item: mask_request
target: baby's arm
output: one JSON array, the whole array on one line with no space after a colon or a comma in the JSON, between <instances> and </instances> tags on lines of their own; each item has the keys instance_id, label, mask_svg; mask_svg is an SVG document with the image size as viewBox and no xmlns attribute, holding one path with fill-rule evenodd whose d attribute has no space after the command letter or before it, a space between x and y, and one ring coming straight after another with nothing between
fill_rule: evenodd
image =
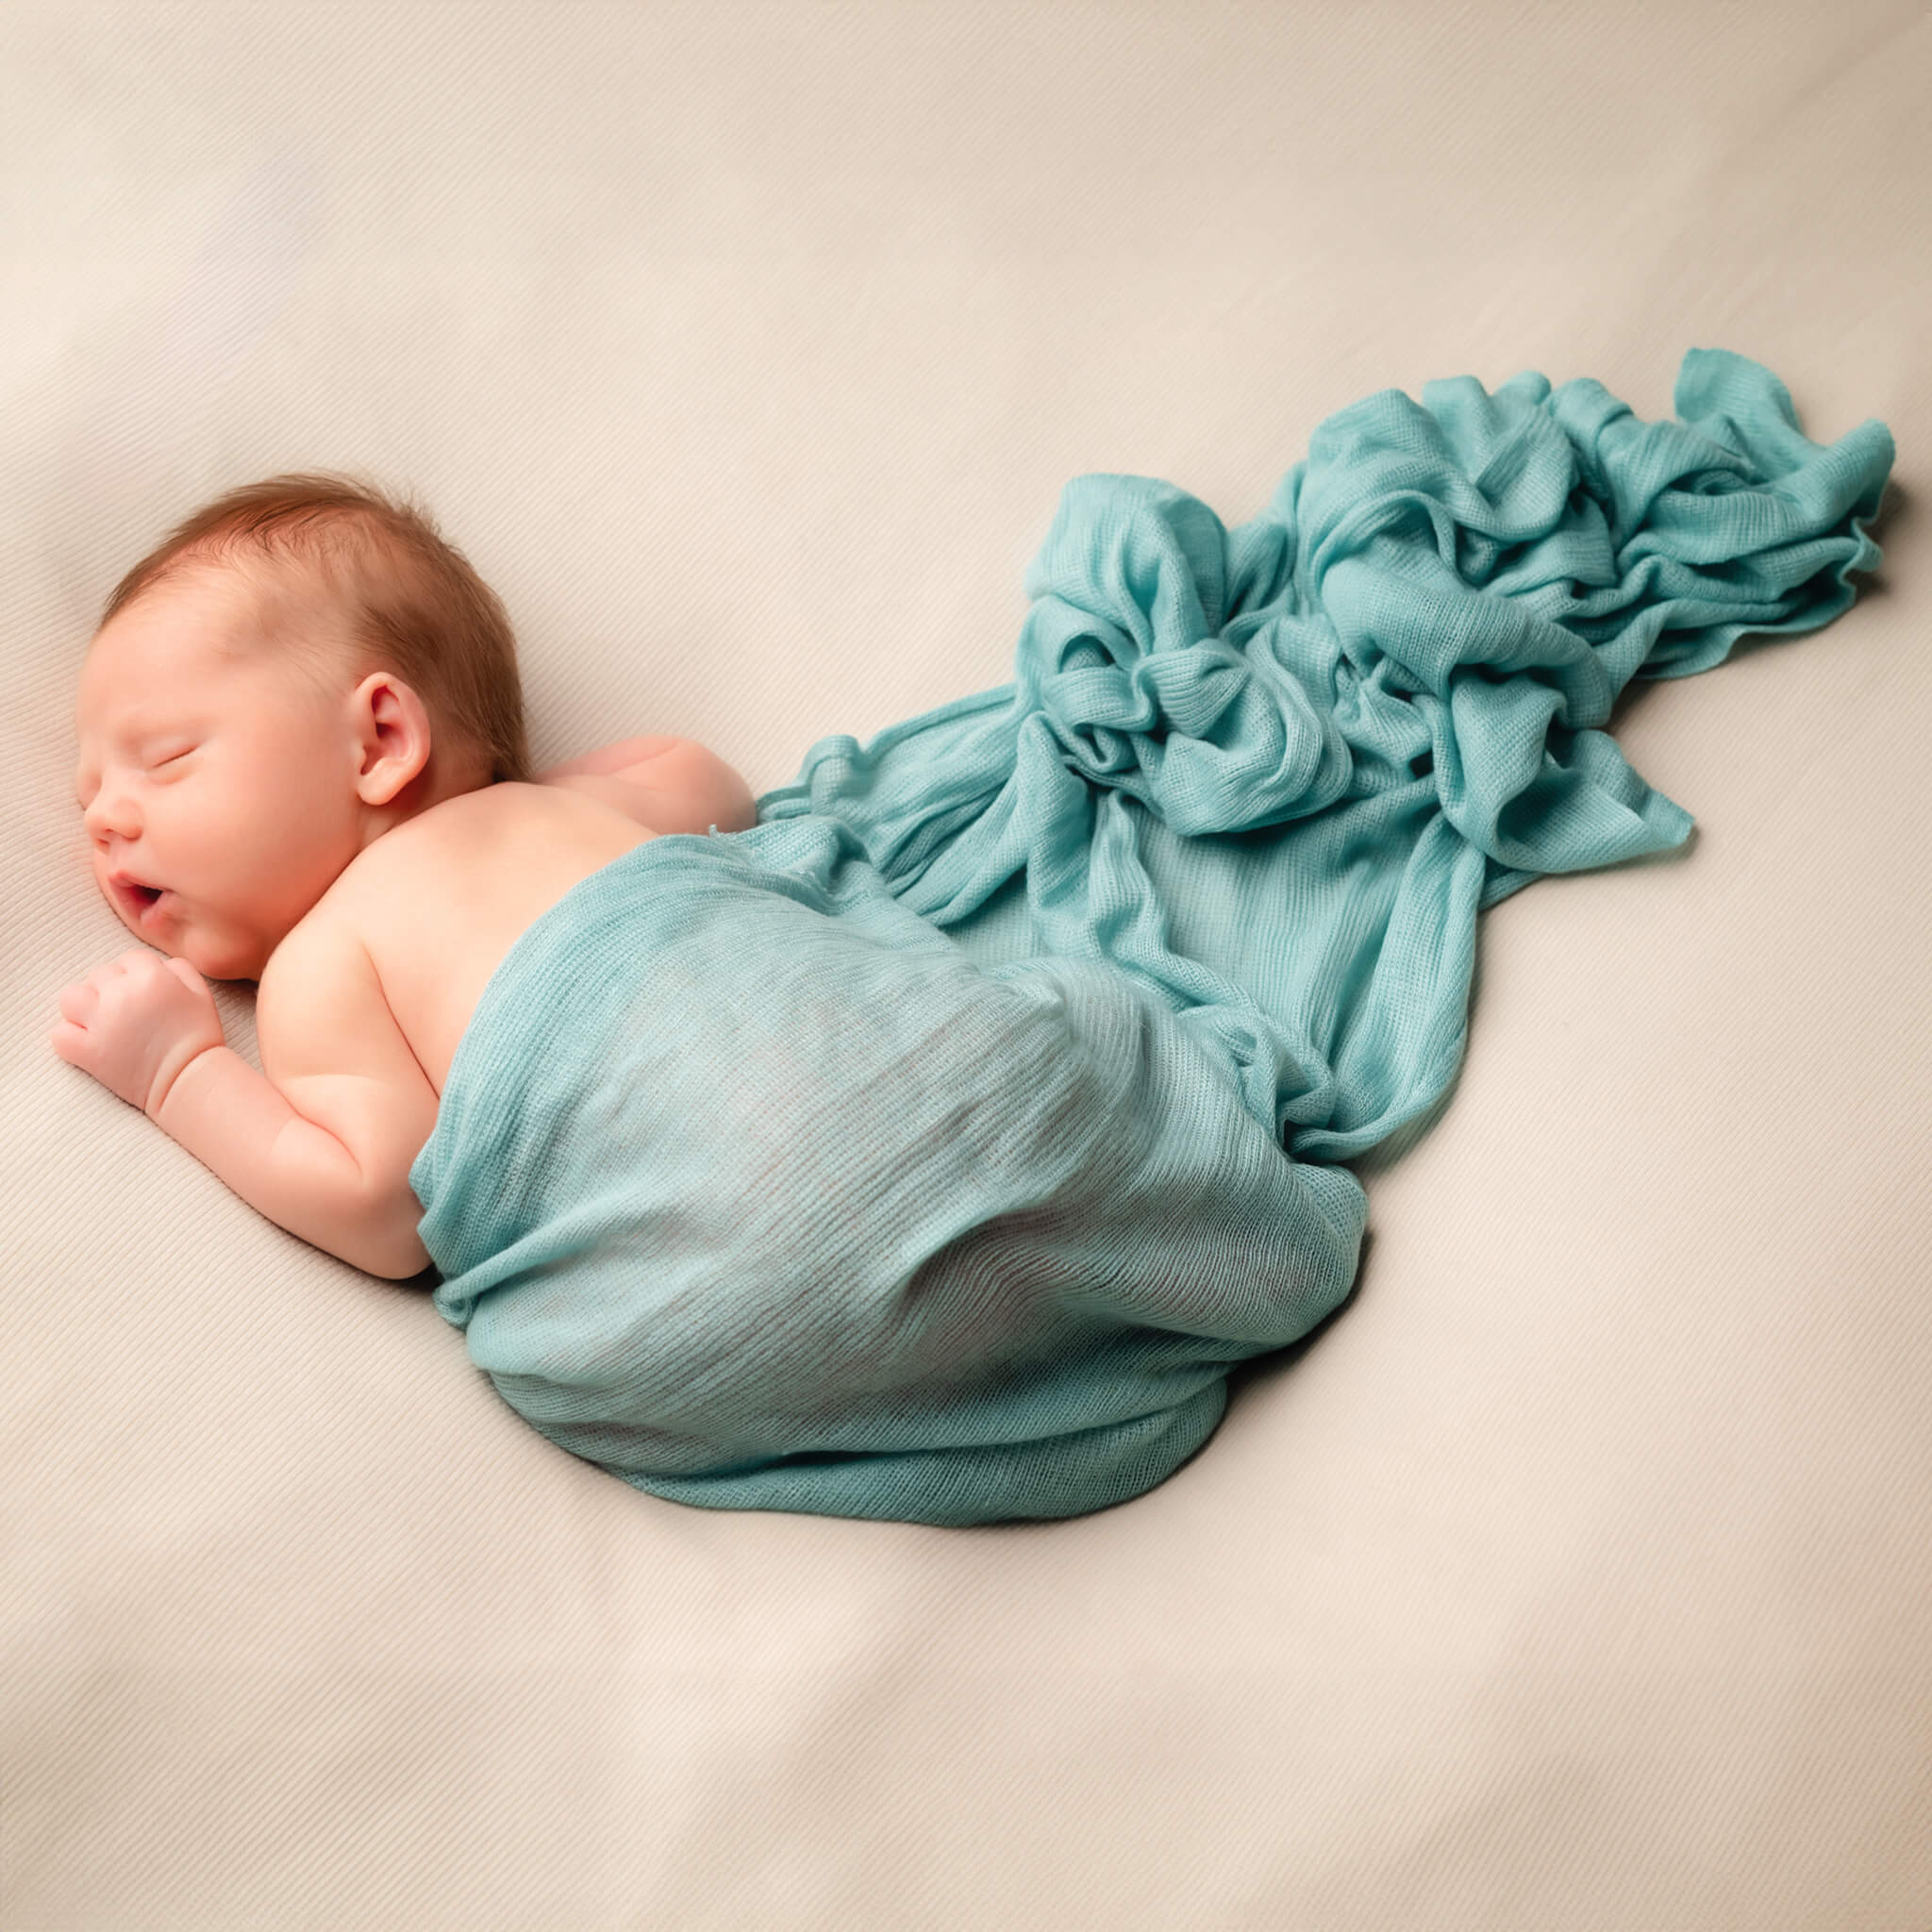
<instances>
[{"instance_id":1,"label":"baby's arm","mask_svg":"<svg viewBox=\"0 0 1932 1932\"><path fill-rule=\"evenodd\" d=\"M434 1128L439 1099L394 1021L360 937L339 922L310 923L288 937L268 961L257 991L258 1041L264 1071L259 1073L225 1045L204 1052L184 1067L151 1117L241 1197L289 1232L374 1275L407 1279L429 1264L416 1229L423 1209L407 1184L408 1170Z\"/></svg>"},{"instance_id":2,"label":"baby's arm","mask_svg":"<svg viewBox=\"0 0 1932 1932\"><path fill-rule=\"evenodd\" d=\"M301 1112L262 1074L225 1045L202 1053L178 1074L152 1119L249 1205L291 1233L367 1273L388 1279L408 1279L428 1264L427 1251L380 1191L349 1140Z\"/></svg>"},{"instance_id":3,"label":"baby's arm","mask_svg":"<svg viewBox=\"0 0 1932 1932\"><path fill-rule=\"evenodd\" d=\"M605 782L575 788L567 781L581 777L618 782L625 789L614 795L635 819L660 833L703 832L714 825L722 832L748 829L758 822L753 795L741 775L702 745L682 738L657 736L624 740L540 774L537 783L584 790L611 803L614 797Z\"/></svg>"}]
</instances>

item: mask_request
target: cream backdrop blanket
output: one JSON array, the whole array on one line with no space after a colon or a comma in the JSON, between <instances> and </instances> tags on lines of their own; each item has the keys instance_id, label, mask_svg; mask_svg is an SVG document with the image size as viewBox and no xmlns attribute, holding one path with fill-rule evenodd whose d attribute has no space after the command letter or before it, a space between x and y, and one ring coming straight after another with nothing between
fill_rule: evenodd
<instances>
[{"instance_id":1,"label":"cream backdrop blanket","mask_svg":"<svg viewBox=\"0 0 1932 1932\"><path fill-rule=\"evenodd\" d=\"M0 182L7 207L0 541L0 1174L8 1368L0 1427L0 1927L1899 1927L1932 1924L1932 1471L1925 797L1917 741L1932 694L1918 452L1928 446L1928 21L1920 4L1433 8L1156 4L240 5L16 2L0 12ZM1074 1521L965 1529L685 1507L624 1487L538 1436L502 1404L418 1286L375 1282L279 1231L46 1044L58 989L126 943L90 885L72 790L74 669L115 576L192 502L278 468L346 467L420 492L513 613L540 763L637 731L700 738L766 791L824 733L869 734L1007 677L1031 558L1072 475L1173 476L1233 522L1250 517L1320 421L1380 387L1590 375L1654 420L1691 343L1723 343L1777 372L1821 443L1877 418L1900 455L1874 532L1885 559L1841 621L1618 705L1618 745L1697 825L1680 849L1518 893L1479 924L1466 1068L1437 1124L1392 1167L1357 1161L1372 1204L1357 1295L1304 1352L1241 1378L1211 1447L1147 1495ZM250 989L219 989L230 1041L251 1049Z\"/></svg>"}]
</instances>

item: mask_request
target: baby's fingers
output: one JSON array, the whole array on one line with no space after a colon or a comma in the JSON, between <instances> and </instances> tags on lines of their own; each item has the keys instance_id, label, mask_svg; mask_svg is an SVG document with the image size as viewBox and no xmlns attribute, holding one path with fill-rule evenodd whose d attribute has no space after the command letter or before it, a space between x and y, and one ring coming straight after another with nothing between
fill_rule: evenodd
<instances>
[{"instance_id":1,"label":"baby's fingers","mask_svg":"<svg viewBox=\"0 0 1932 1932\"><path fill-rule=\"evenodd\" d=\"M100 990L89 980L71 984L62 990L58 999L58 1007L64 1020L83 1024L91 1018L98 1007L100 999Z\"/></svg>"},{"instance_id":2,"label":"baby's fingers","mask_svg":"<svg viewBox=\"0 0 1932 1932\"><path fill-rule=\"evenodd\" d=\"M88 1035L82 1027L64 1021L53 1027L49 1037L54 1049L62 1059L72 1065L84 1066L88 1044Z\"/></svg>"}]
</instances>

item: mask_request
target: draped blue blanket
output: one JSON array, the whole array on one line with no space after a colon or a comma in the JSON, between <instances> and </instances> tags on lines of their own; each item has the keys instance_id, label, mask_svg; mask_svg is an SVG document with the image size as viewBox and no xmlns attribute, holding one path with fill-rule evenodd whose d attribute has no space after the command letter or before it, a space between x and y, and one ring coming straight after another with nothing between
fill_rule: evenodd
<instances>
[{"instance_id":1,"label":"draped blue blanket","mask_svg":"<svg viewBox=\"0 0 1932 1932\"><path fill-rule=\"evenodd\" d=\"M825 738L744 833L651 840L583 881L520 937L491 980L455 1058L433 1134L410 1172L444 1314L505 1398L547 1437L641 1489L687 1503L955 1524L1083 1513L1159 1483L1213 1432L1235 1364L1301 1339L1349 1294L1367 1204L1347 1160L1426 1125L1463 1056L1477 913L1530 881L1680 845L1693 821L1633 771L1604 726L1630 679L1680 677L1722 663L1740 635L1814 630L1852 603L1894 446L1876 420L1817 445L1772 373L1735 353L1693 348L1681 364L1671 422L1643 423L1595 381L1521 374L1491 393L1467 375L1370 396L1326 420L1260 516L1234 528L1169 482L1105 474L1074 479L1029 572L1013 680L858 741Z\"/></svg>"}]
</instances>

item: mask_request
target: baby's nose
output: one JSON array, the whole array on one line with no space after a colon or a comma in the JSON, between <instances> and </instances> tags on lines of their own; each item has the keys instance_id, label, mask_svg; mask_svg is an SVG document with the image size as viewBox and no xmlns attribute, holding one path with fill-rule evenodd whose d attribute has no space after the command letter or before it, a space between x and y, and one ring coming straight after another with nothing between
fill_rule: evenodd
<instances>
[{"instance_id":1,"label":"baby's nose","mask_svg":"<svg viewBox=\"0 0 1932 1932\"><path fill-rule=\"evenodd\" d=\"M83 824L88 837L100 843L111 833L131 839L137 829L130 802L122 791L104 783L84 811Z\"/></svg>"}]
</instances>

